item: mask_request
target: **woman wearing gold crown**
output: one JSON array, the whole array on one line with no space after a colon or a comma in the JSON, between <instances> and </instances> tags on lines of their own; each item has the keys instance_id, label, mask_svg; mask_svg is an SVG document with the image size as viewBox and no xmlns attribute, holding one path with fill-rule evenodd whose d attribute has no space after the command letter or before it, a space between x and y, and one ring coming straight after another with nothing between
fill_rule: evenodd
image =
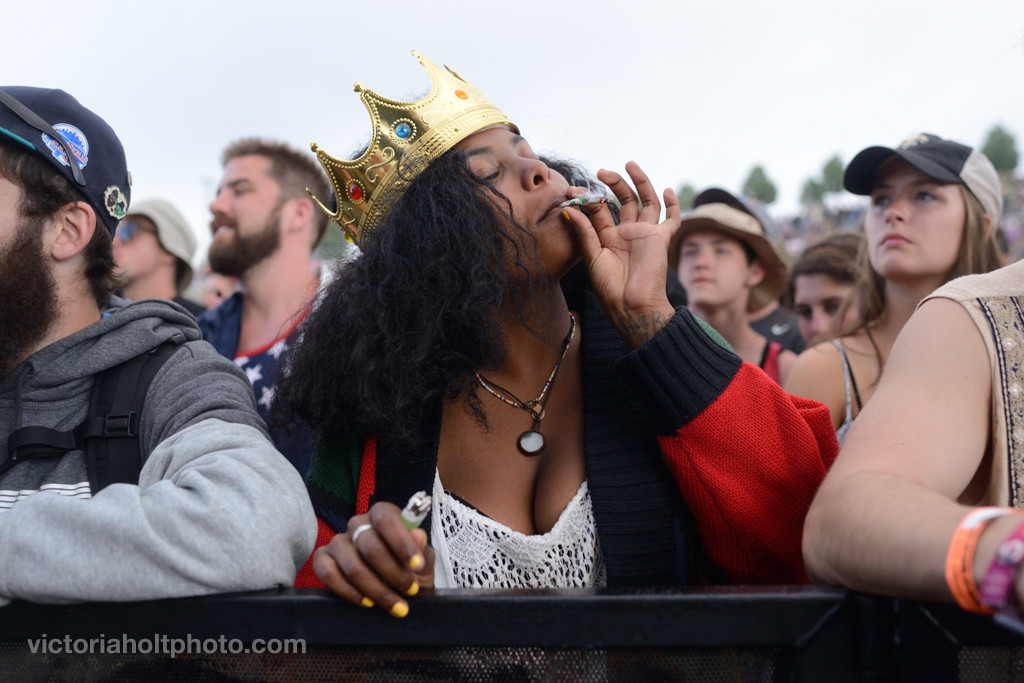
<instances>
[{"instance_id":1,"label":"woman wearing gold crown","mask_svg":"<svg viewBox=\"0 0 1024 683\"><path fill-rule=\"evenodd\" d=\"M536 587L685 585L698 579L742 583L805 582L799 547L803 515L837 449L827 408L786 394L757 368L743 363L684 309L674 310L665 296L666 246L681 217L673 192L664 192L665 209L645 174L632 162L625 167L631 182L608 170L598 175L621 206L620 221L582 185L594 182L565 163L541 161L511 122L463 78L419 58L432 77L432 93L415 103L386 100L356 84L375 126L372 145L358 160L342 161L313 146L333 181L337 207L331 217L361 246L360 258L342 268L307 321L276 400L285 420L305 419L323 435L308 481L320 521L319 546L295 585L327 587L350 601L406 616L409 597L424 587Z\"/></svg>"}]
</instances>

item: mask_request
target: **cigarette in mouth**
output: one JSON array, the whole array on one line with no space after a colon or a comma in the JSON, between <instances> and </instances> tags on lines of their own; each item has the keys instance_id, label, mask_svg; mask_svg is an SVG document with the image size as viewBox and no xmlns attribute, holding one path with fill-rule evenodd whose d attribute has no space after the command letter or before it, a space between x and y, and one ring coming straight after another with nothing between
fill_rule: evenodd
<instances>
[{"instance_id":1,"label":"cigarette in mouth","mask_svg":"<svg viewBox=\"0 0 1024 683\"><path fill-rule=\"evenodd\" d=\"M607 202L607 197L602 193L592 191L581 188L575 188L573 192L581 194L580 195L564 202L559 205L561 207L566 207L593 204L603 204Z\"/></svg>"}]
</instances>

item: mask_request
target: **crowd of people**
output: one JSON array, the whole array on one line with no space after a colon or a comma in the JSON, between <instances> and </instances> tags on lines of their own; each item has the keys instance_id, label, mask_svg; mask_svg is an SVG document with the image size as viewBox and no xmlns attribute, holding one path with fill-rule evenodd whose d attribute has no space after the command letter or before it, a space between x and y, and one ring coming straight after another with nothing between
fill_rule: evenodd
<instances>
[{"instance_id":1,"label":"crowd of people","mask_svg":"<svg viewBox=\"0 0 1024 683\"><path fill-rule=\"evenodd\" d=\"M708 188L684 211L672 190L660 192L638 164L593 173L566 158L537 154L514 122L470 82L416 54L433 85L423 99L403 103L357 87L372 117L372 141L357 159L339 158L313 144L313 155L265 138L242 138L227 145L211 214L204 304L182 297L193 276L196 237L171 201L131 201L131 182L120 141L104 120L63 91L17 86L0 88L0 288L0 431L8 446L0 470L0 600L132 600L292 585L325 588L354 604L405 618L419 590L431 587L563 587L829 583L893 595L955 600L967 609L1016 613L1024 592L1021 452L1024 435L1022 265L1001 266L995 238L1004 194L992 163L977 149L930 134L860 152L845 169L844 188L869 198L862 227L822 235L793 258L775 241L756 205L721 188ZM359 250L345 263L310 265L326 229L342 229Z\"/></svg>"}]
</instances>

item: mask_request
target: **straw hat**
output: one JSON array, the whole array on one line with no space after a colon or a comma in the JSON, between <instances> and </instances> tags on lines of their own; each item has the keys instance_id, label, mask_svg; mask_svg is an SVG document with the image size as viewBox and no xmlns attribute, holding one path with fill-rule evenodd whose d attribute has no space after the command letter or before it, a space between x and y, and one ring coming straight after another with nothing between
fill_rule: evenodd
<instances>
[{"instance_id":1,"label":"straw hat","mask_svg":"<svg viewBox=\"0 0 1024 683\"><path fill-rule=\"evenodd\" d=\"M747 304L747 311L756 311L778 297L786 283L787 271L786 264L765 232L760 221L742 202L724 190L712 188L699 194L694 201L694 209L683 218L679 228L669 243L668 254L668 266L675 271L682 243L686 236L695 230L712 230L723 233L749 246L755 253L764 271L764 275L760 283L751 288Z\"/></svg>"}]
</instances>

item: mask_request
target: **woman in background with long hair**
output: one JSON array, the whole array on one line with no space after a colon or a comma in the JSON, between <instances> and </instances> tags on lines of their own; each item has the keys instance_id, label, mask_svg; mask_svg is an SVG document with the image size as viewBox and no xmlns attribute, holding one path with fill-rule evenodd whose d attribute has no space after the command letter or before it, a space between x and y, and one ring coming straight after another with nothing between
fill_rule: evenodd
<instances>
[{"instance_id":1,"label":"woman in background with long hair","mask_svg":"<svg viewBox=\"0 0 1024 683\"><path fill-rule=\"evenodd\" d=\"M872 147L863 150L851 161L844 174L844 187L852 193L871 196L865 223L866 247L861 256L862 288L857 296L862 315L858 328L838 339L838 344L819 344L800 355L785 384L786 391L828 404L841 443L858 411L873 395L894 341L920 301L944 283L962 275L987 272L999 266L993 233L1002 211L1001 185L993 165L980 151L934 135L922 134L903 142L898 148ZM854 410L847 411L847 386L857 386Z\"/></svg>"}]
</instances>

